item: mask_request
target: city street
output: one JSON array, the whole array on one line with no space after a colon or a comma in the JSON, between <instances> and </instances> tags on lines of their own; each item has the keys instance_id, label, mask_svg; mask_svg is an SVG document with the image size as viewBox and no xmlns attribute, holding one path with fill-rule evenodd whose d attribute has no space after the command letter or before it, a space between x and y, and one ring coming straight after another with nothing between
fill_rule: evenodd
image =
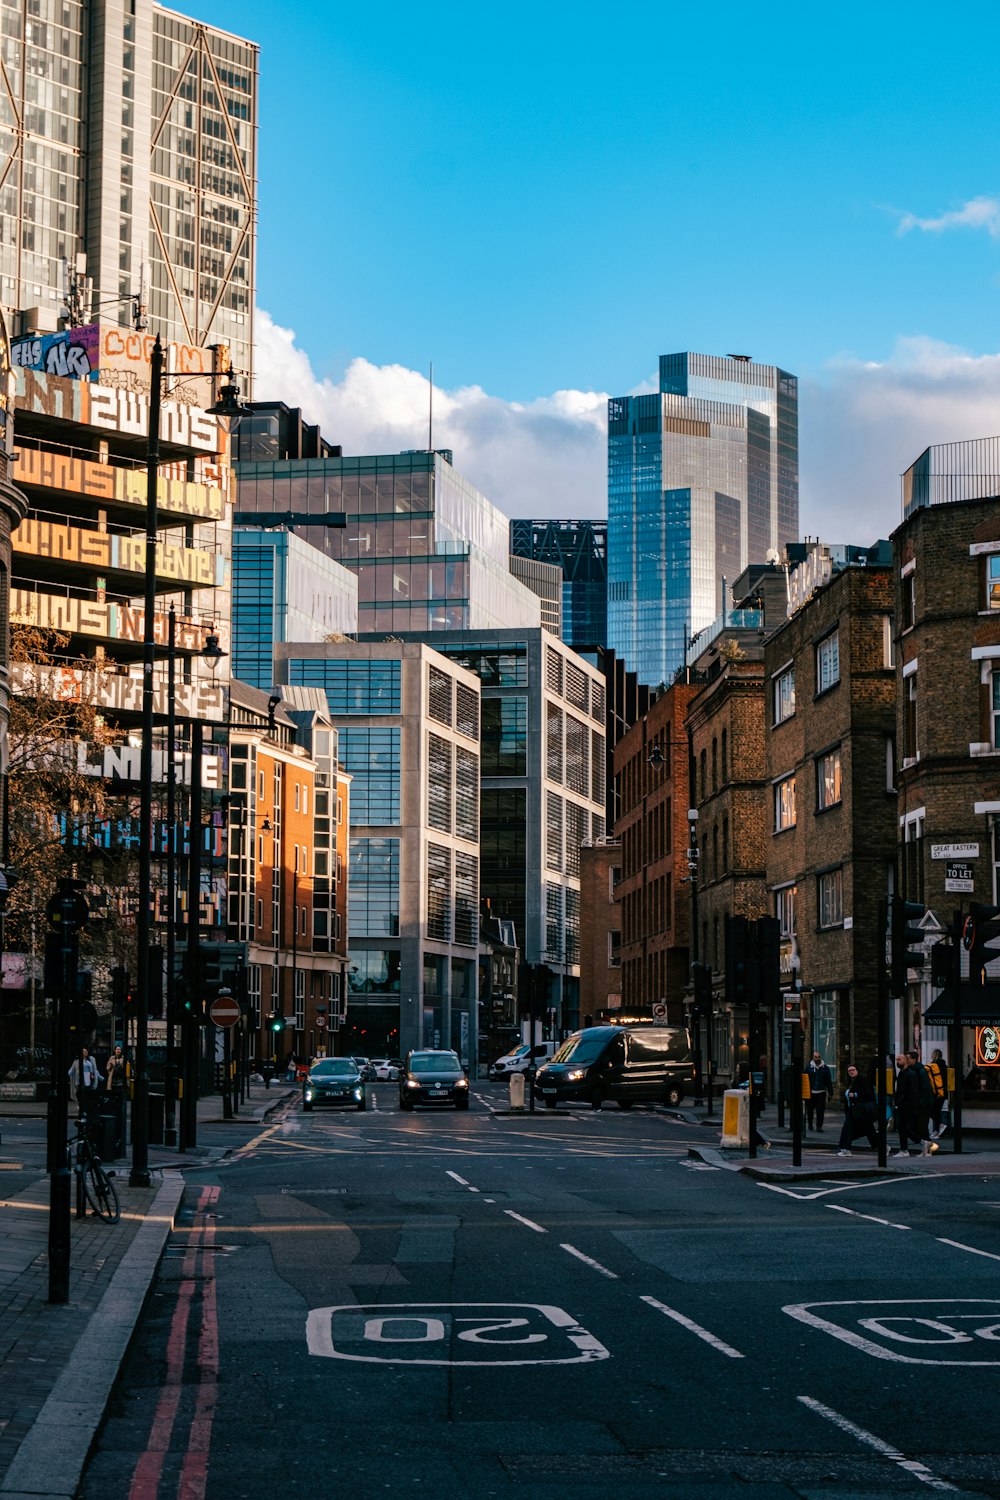
<instances>
[{"instance_id":1,"label":"city street","mask_svg":"<svg viewBox=\"0 0 1000 1500\"><path fill-rule=\"evenodd\" d=\"M293 1100L227 1160L189 1173L183 1215L170 1242L81 1492L86 1497L305 1495L397 1490L468 1495L727 1497L736 1494L835 1498L937 1492L1000 1496L993 1427L999 1351L1000 1180L969 1156L958 1172L763 1183L688 1156L709 1133L655 1110L505 1114L506 1089L476 1082L470 1113L399 1113L395 1086L376 1085L368 1112L304 1114Z\"/></svg>"}]
</instances>

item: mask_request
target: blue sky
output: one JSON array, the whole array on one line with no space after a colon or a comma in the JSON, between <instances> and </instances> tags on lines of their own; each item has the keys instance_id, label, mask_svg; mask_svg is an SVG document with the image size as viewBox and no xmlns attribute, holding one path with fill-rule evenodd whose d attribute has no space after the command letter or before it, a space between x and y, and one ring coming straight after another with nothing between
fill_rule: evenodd
<instances>
[{"instance_id":1,"label":"blue sky","mask_svg":"<svg viewBox=\"0 0 1000 1500\"><path fill-rule=\"evenodd\" d=\"M572 509L598 514L603 498L602 398L648 383L662 351L747 352L802 376L803 527L843 541L828 513L841 506L845 526L886 504L883 533L898 520L898 473L927 442L999 431L1000 174L994 137L1000 12L995 5L843 4L838 7L540 6L513 1L499 11L446 3L371 7L244 2L236 22L230 5L200 0L185 10L261 43L260 210L257 305L263 310L257 393L303 403L350 452L379 439L399 447L427 401L420 377L433 359L441 442L454 441L457 465L511 513ZM517 465L501 455L521 433L525 444ZM566 463L540 461L547 442Z\"/></svg>"}]
</instances>

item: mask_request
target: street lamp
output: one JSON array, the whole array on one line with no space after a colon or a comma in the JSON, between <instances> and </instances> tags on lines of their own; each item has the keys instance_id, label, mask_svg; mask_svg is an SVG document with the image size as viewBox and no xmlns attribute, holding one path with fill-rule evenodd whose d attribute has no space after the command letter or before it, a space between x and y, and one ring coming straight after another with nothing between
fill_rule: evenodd
<instances>
[{"instance_id":1,"label":"street lamp","mask_svg":"<svg viewBox=\"0 0 1000 1500\"><path fill-rule=\"evenodd\" d=\"M158 537L158 473L160 458L160 415L165 352L158 333L150 358L150 395L146 461L146 528L144 570L144 615L140 771L140 837L138 878L137 949L138 993L132 1127L132 1163L129 1180L131 1186L146 1187L151 1183L148 1160L149 1118L148 1024L149 1020L152 850L152 784L156 579L156 553ZM231 369L216 406L209 409L213 414L231 417L238 411L238 396Z\"/></svg>"}]
</instances>

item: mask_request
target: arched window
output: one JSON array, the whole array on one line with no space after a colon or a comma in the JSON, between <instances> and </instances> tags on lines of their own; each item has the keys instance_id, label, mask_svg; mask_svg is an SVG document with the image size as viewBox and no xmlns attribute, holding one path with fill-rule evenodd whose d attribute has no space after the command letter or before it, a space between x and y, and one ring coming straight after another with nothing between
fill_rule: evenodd
<instances>
[{"instance_id":1,"label":"arched window","mask_svg":"<svg viewBox=\"0 0 1000 1500\"><path fill-rule=\"evenodd\" d=\"M726 729L723 728L721 738L721 770L722 784L725 785L728 779L728 734Z\"/></svg>"},{"instance_id":2,"label":"arched window","mask_svg":"<svg viewBox=\"0 0 1000 1500\"><path fill-rule=\"evenodd\" d=\"M712 745L712 790L714 794L718 787L718 740L713 736Z\"/></svg>"}]
</instances>

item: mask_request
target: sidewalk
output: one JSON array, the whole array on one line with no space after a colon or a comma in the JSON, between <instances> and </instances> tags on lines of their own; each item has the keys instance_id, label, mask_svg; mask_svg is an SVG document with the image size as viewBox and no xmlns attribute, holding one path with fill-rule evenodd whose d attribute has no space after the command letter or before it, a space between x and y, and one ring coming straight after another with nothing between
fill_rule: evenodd
<instances>
[{"instance_id":1,"label":"sidewalk","mask_svg":"<svg viewBox=\"0 0 1000 1500\"><path fill-rule=\"evenodd\" d=\"M148 1189L128 1186L128 1161L112 1163L121 1204L121 1222L112 1226L93 1216L71 1221L70 1301L65 1305L48 1304L49 1178L44 1175L11 1198L0 1198L0 1498L73 1497L185 1193L183 1169L203 1167L226 1156L226 1147L212 1143L213 1126L222 1123L222 1100L213 1096L198 1102L198 1148L183 1154L154 1145L148 1153L153 1182ZM249 1138L297 1090L276 1083L269 1091L255 1085L236 1120L224 1122L228 1132L243 1125ZM44 1115L44 1106L6 1104L2 1113L19 1117Z\"/></svg>"},{"instance_id":2,"label":"sidewalk","mask_svg":"<svg viewBox=\"0 0 1000 1500\"><path fill-rule=\"evenodd\" d=\"M801 1166L793 1165L793 1140L786 1109L786 1126L779 1127L777 1106L769 1104L760 1119L760 1133L772 1143L770 1150L758 1147L756 1159L750 1159L748 1148L721 1147L722 1100L715 1100L711 1119L705 1105L685 1105L670 1114L675 1118L703 1129L706 1144L691 1147L688 1155L712 1165L770 1181L805 1180L835 1176L856 1177L877 1173L898 1175L931 1173L950 1175L976 1170L1000 1173L1000 1135L993 1131L963 1130L963 1153L956 1155L951 1134L945 1136L938 1151L931 1156L914 1155L906 1159L889 1157L886 1168L879 1168L877 1155L860 1136L853 1144L850 1158L837 1155L843 1116L838 1108L827 1112L824 1130L803 1133ZM887 1142L890 1153L898 1144L895 1133L890 1131Z\"/></svg>"}]
</instances>

